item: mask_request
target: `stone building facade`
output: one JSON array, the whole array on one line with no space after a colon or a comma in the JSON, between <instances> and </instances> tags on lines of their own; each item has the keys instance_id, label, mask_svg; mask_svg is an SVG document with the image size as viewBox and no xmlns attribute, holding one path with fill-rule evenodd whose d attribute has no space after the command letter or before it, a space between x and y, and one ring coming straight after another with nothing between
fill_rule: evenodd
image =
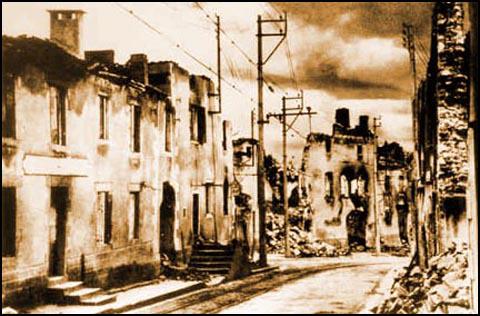
<instances>
[{"instance_id":1,"label":"stone building facade","mask_svg":"<svg viewBox=\"0 0 480 316\"><path fill-rule=\"evenodd\" d=\"M416 199L417 207L419 211L419 252L423 260L441 252L453 241L460 242L468 240L468 232L466 212L466 198L469 168L468 164L467 141L469 99L466 32L464 28L464 9L462 3L439 3L434 6L432 22L431 55L427 71L427 77L420 84L415 100L418 128L416 132L418 141L416 154L419 162L418 171L420 176Z\"/></svg>"},{"instance_id":2,"label":"stone building facade","mask_svg":"<svg viewBox=\"0 0 480 316\"><path fill-rule=\"evenodd\" d=\"M426 78L421 82L414 101L416 108L415 116L418 121L417 139L418 171L419 175L416 202L418 210L418 244L419 262L421 266L428 267L428 258L444 251L453 242L466 244L469 249L470 275L473 291L472 301L478 310L478 281L478 145L478 124L477 120L478 106L478 57L478 3L440 2L435 4L433 11L430 57Z\"/></svg>"},{"instance_id":3,"label":"stone building facade","mask_svg":"<svg viewBox=\"0 0 480 316\"><path fill-rule=\"evenodd\" d=\"M402 172L395 172L387 167L378 173L376 199L372 198L374 190L373 176L375 153L374 149L375 145L373 134L369 127L369 116L360 116L359 123L356 127L350 127L349 109L337 109L335 121L331 135L314 133L309 135L303 154L300 181L303 190L310 197L313 211L313 230L317 237L333 244L366 247L375 247L375 221L373 209L375 203L384 220L380 220L380 232L384 245L398 245L400 242L398 226L398 219L395 212L390 216L392 210L387 208L384 197L388 195L391 200L395 199L390 194L396 194L398 181ZM391 180L392 189L387 193L382 188L387 177Z\"/></svg>"},{"instance_id":4,"label":"stone building facade","mask_svg":"<svg viewBox=\"0 0 480 316\"><path fill-rule=\"evenodd\" d=\"M159 271L162 254L174 261L187 263L195 241L199 239L226 244L233 238L231 226L233 201L229 186L233 179L232 148L229 122L222 121L212 92L214 88L210 78L191 75L173 62L148 63L147 56L140 54L132 55L126 65L115 64L113 51L85 52L86 59L77 59L76 43L55 44L63 39L52 35L52 41L23 37L15 38L4 36L2 40L2 303L10 304L23 299L30 301L42 298L50 276L60 275L96 286L107 287L154 277ZM77 11L50 11L52 26L62 21L64 27L73 32L80 30L81 14Z\"/></svg>"}]
</instances>

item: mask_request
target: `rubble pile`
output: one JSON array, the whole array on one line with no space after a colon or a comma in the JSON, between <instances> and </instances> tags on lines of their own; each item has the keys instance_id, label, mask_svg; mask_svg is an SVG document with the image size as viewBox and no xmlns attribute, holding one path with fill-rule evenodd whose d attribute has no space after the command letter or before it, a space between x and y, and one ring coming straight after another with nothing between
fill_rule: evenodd
<instances>
[{"instance_id":1,"label":"rubble pile","mask_svg":"<svg viewBox=\"0 0 480 316\"><path fill-rule=\"evenodd\" d=\"M458 246L453 244L446 252L429 260L429 268L426 272L422 272L418 266L414 266L410 271L406 268L400 270L391 289L389 298L371 311L375 313L388 314L435 313L433 312L447 313L466 313L470 307L469 303L470 291L469 281L467 277L468 260L467 259L467 245Z\"/></svg>"},{"instance_id":2,"label":"rubble pile","mask_svg":"<svg viewBox=\"0 0 480 316\"><path fill-rule=\"evenodd\" d=\"M289 237L291 254L296 257L334 257L349 254L349 250L345 249L337 248L329 244L315 238L314 234L305 229L305 222L302 217L300 208L292 208L290 213L289 224L290 222ZM284 215L272 213L267 213L267 243L268 251L272 253L284 253L285 247Z\"/></svg>"}]
</instances>

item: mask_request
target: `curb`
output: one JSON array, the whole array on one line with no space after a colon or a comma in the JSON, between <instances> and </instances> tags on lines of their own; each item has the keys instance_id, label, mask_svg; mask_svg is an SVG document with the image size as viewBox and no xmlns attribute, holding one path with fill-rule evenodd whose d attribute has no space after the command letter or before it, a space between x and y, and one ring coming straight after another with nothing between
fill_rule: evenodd
<instances>
[{"instance_id":1,"label":"curb","mask_svg":"<svg viewBox=\"0 0 480 316\"><path fill-rule=\"evenodd\" d=\"M176 297L207 287L207 286L204 282L200 282L190 286L156 296L149 299L131 304L124 306L116 308L112 308L98 312L97 314L105 314L122 313L131 310L143 307L163 301L169 299Z\"/></svg>"},{"instance_id":2,"label":"curb","mask_svg":"<svg viewBox=\"0 0 480 316\"><path fill-rule=\"evenodd\" d=\"M251 274L252 275L253 275L275 271L279 270L279 266L269 266L260 268L254 269L252 269Z\"/></svg>"},{"instance_id":3,"label":"curb","mask_svg":"<svg viewBox=\"0 0 480 316\"><path fill-rule=\"evenodd\" d=\"M391 288L396 279L394 279L397 269L398 271L399 267L395 267L390 270L373 290L374 294L369 298L367 300L361 311L358 313L363 314L373 314L371 310L375 307L382 303L385 299L389 297Z\"/></svg>"}]
</instances>

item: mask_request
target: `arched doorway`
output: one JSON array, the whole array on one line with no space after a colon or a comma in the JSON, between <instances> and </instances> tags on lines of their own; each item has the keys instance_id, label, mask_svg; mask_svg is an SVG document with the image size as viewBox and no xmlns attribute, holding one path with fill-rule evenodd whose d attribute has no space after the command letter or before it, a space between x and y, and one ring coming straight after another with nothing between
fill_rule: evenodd
<instances>
[{"instance_id":1,"label":"arched doorway","mask_svg":"<svg viewBox=\"0 0 480 316\"><path fill-rule=\"evenodd\" d=\"M356 249L360 249L360 247L365 250L366 244L366 227L367 213L362 211L354 210L349 213L346 218L346 222L348 239L348 244L350 248Z\"/></svg>"},{"instance_id":2,"label":"arched doorway","mask_svg":"<svg viewBox=\"0 0 480 316\"><path fill-rule=\"evenodd\" d=\"M162 202L160 206L160 253L166 255L169 259L173 260L175 259L174 236L175 208L175 190L168 182L164 182L163 187L163 197Z\"/></svg>"}]
</instances>

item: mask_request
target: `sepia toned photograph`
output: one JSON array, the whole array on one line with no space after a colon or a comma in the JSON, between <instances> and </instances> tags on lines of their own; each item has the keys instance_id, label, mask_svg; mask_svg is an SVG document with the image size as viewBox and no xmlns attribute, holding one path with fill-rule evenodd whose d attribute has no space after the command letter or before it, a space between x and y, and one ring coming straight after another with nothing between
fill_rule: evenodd
<instances>
[{"instance_id":1,"label":"sepia toned photograph","mask_svg":"<svg viewBox=\"0 0 480 316\"><path fill-rule=\"evenodd\" d=\"M478 2L419 2L2 2L2 314L478 314L478 127Z\"/></svg>"}]
</instances>

